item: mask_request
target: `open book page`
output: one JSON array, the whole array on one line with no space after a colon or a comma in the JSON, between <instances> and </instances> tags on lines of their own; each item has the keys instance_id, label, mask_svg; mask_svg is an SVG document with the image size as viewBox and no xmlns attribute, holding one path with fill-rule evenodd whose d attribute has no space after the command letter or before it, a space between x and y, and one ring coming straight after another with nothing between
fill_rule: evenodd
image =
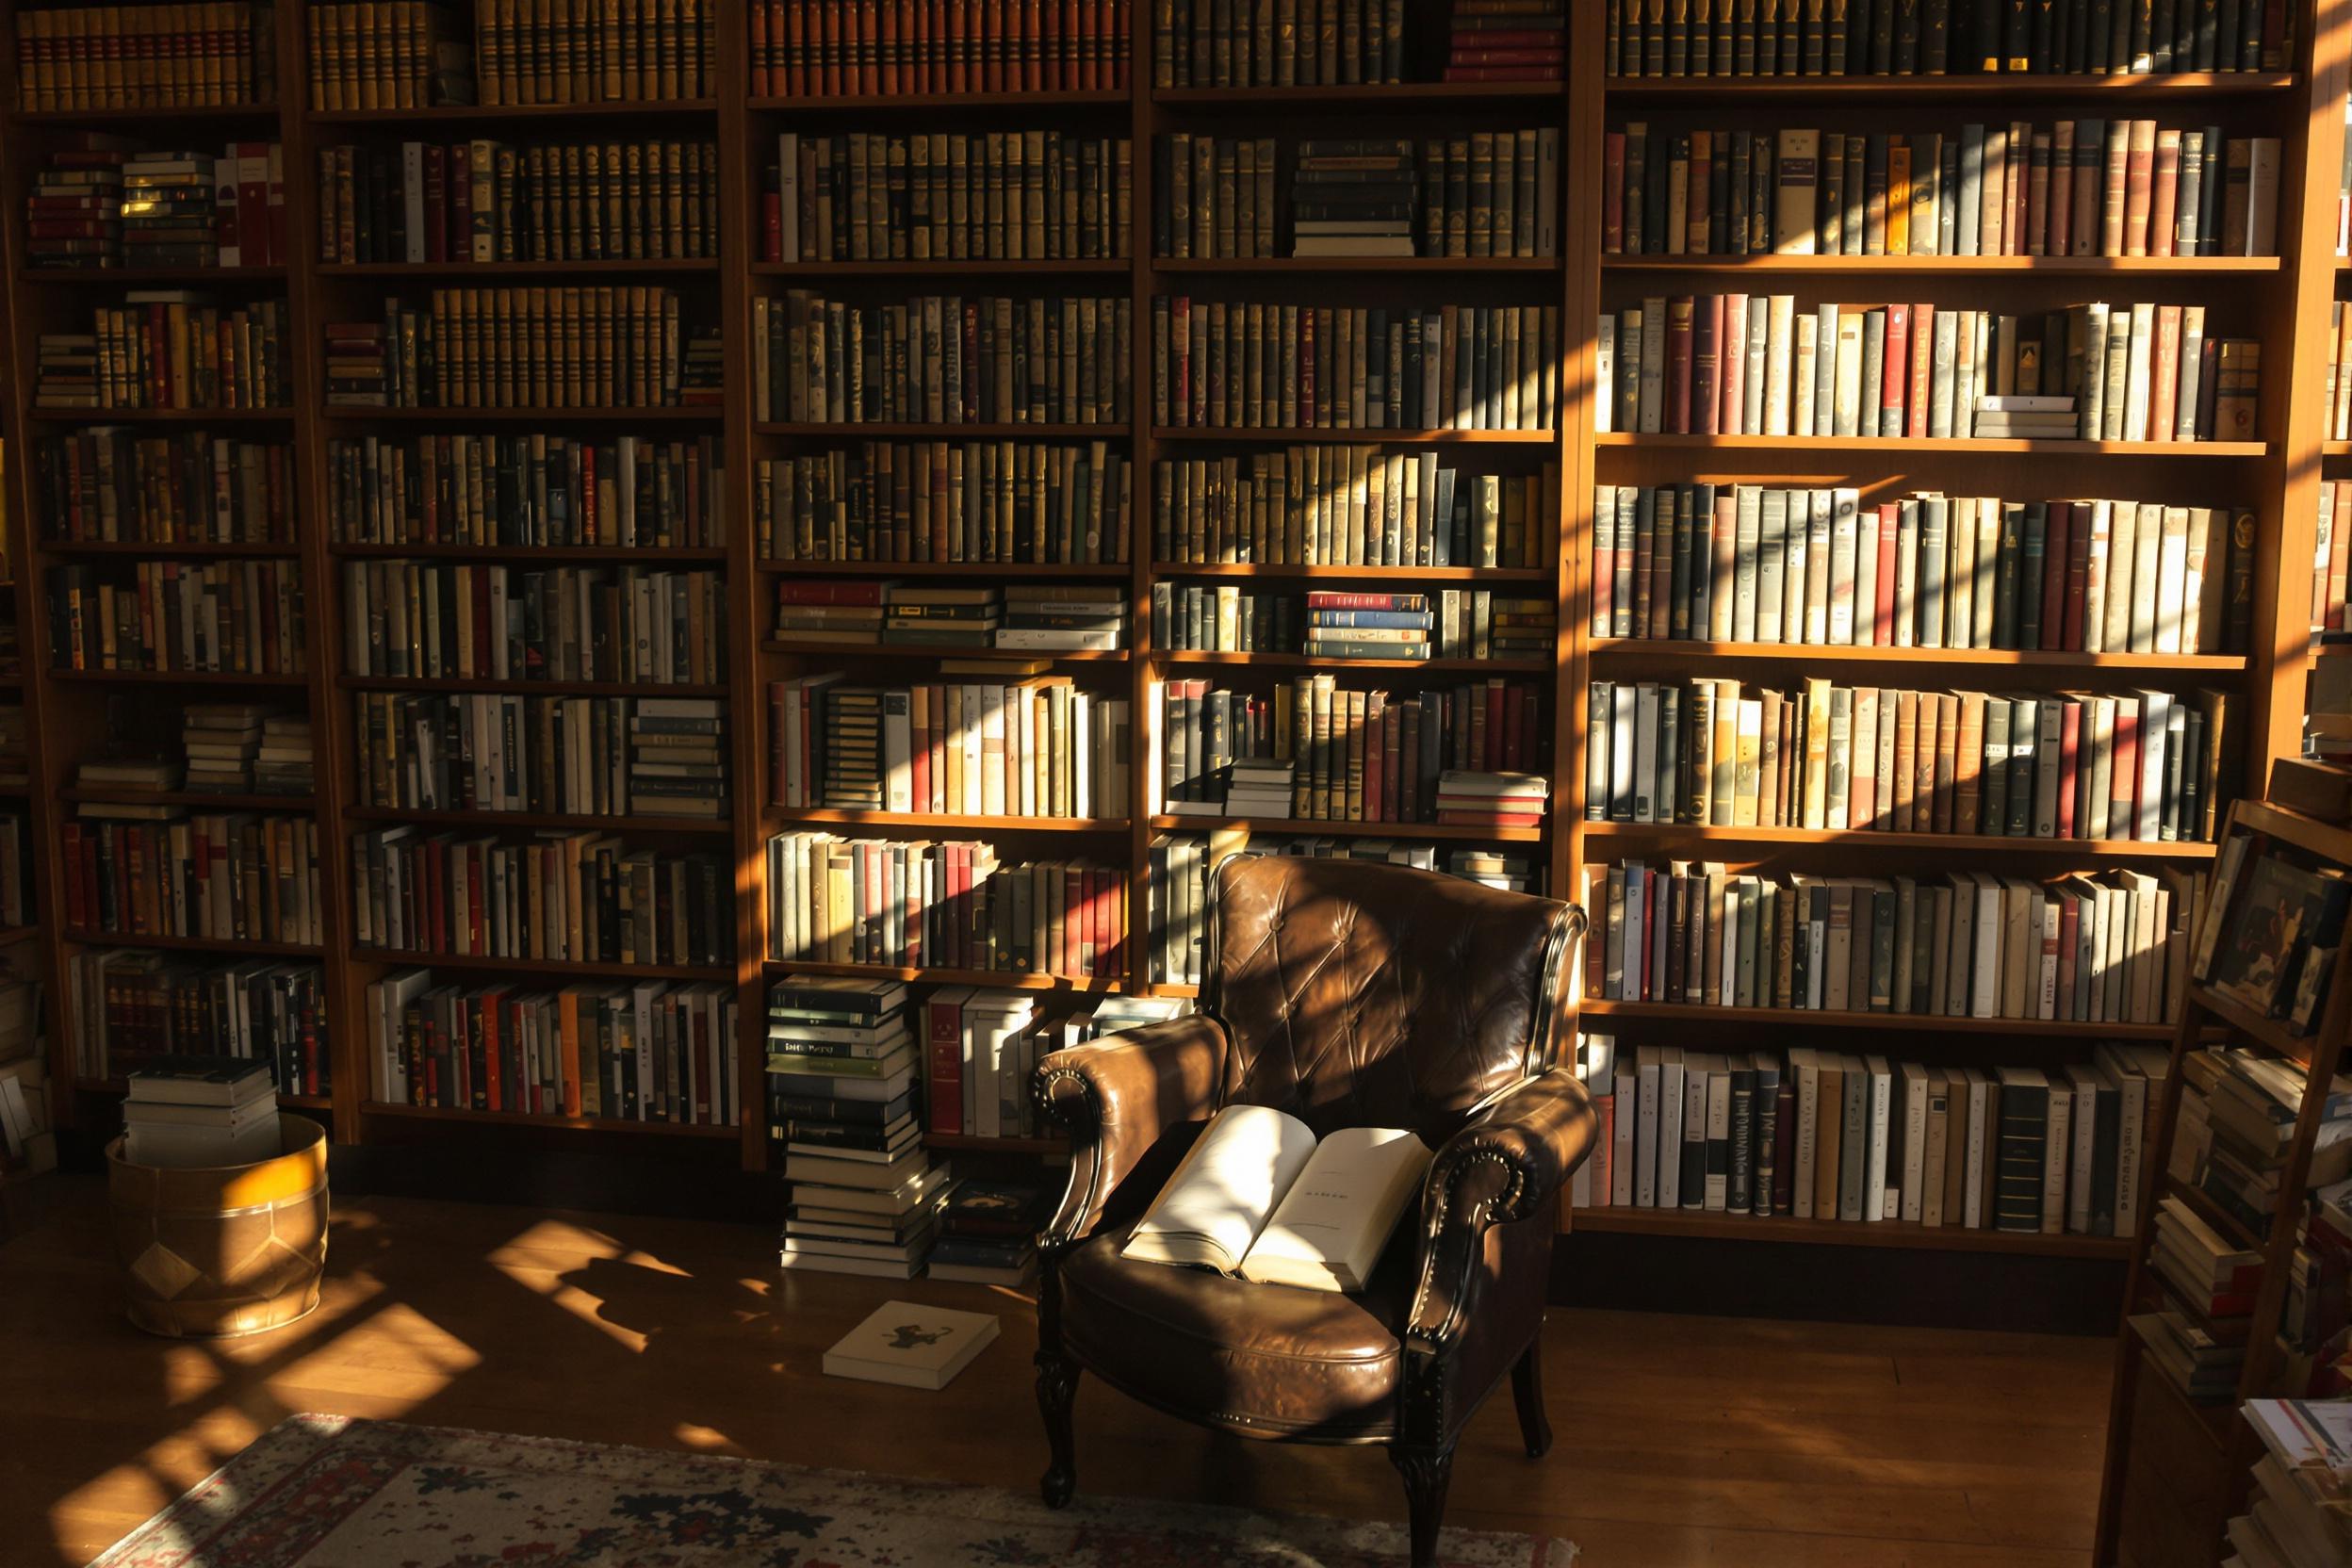
<instances>
[{"instance_id":1,"label":"open book page","mask_svg":"<svg viewBox=\"0 0 2352 1568\"><path fill-rule=\"evenodd\" d=\"M1125 1246L1122 1256L1147 1261L1210 1267L1231 1274L1315 1151L1315 1138L1306 1124L1269 1107L1241 1104L1220 1111L1169 1180Z\"/></svg>"},{"instance_id":2,"label":"open book page","mask_svg":"<svg viewBox=\"0 0 2352 1568\"><path fill-rule=\"evenodd\" d=\"M1320 1143L1249 1250L1238 1272L1246 1280L1336 1291L1360 1291L1374 1268L1398 1219L1417 1195L1433 1154L1415 1135L1406 1130L1357 1128L1334 1132Z\"/></svg>"}]
</instances>

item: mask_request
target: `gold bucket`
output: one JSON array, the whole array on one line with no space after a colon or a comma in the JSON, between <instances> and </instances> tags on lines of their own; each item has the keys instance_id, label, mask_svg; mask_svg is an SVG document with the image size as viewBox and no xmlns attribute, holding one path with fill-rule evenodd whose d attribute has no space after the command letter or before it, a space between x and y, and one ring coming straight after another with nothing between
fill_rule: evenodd
<instances>
[{"instance_id":1,"label":"gold bucket","mask_svg":"<svg viewBox=\"0 0 2352 1568\"><path fill-rule=\"evenodd\" d=\"M141 1330L170 1337L227 1337L270 1331L297 1321L318 1307L327 1245L329 1211L325 1129L307 1118L280 1114L281 1155L256 1164L202 1168L158 1168L129 1164L119 1137L107 1149L114 1242L126 1282L128 1316Z\"/></svg>"}]
</instances>

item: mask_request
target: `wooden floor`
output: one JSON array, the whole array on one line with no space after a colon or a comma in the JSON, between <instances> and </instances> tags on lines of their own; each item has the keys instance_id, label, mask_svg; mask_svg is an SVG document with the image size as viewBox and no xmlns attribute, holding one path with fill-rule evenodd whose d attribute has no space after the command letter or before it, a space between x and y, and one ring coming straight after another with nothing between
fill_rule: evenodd
<instances>
[{"instance_id":1,"label":"wooden floor","mask_svg":"<svg viewBox=\"0 0 2352 1568\"><path fill-rule=\"evenodd\" d=\"M744 1227L399 1200L340 1203L324 1306L294 1329L244 1341L181 1345L139 1335L119 1315L96 1184L75 1180L31 1232L0 1248L0 1557L11 1568L81 1564L290 1412L319 1412L680 1448L1029 1488L1042 1464L1028 1369L1029 1302L975 1287L778 1276L767 1235ZM1583 1546L1582 1568L2079 1568L2088 1558L2110 1355L2102 1341L1563 1311L1551 1317L1545 1352L1556 1447L1542 1463L1523 1458L1508 1396L1490 1403L1462 1440L1449 1523L1562 1533ZM1091 1491L1398 1518L1402 1496L1376 1451L1290 1448L1217 1438L1152 1414L1096 1386L1080 1395L1080 1486ZM894 1293L1003 1313L1004 1339L942 1395L824 1379L819 1355L841 1331Z\"/></svg>"}]
</instances>

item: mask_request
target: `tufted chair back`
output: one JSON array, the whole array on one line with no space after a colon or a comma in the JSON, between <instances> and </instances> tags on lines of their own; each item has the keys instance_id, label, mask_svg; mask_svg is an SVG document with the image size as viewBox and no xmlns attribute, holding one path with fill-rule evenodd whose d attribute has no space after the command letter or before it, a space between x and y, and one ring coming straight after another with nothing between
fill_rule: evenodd
<instances>
[{"instance_id":1,"label":"tufted chair back","mask_svg":"<svg viewBox=\"0 0 2352 1568\"><path fill-rule=\"evenodd\" d=\"M1495 890L1457 877L1372 861L1237 854L1216 869L1213 931L1217 958L1201 1005L1226 1027L1232 1041L1218 1102L1266 1104L1298 1117L1320 1136L1353 1125L1410 1128L1437 1148L1486 1097L1550 1066L1560 998L1559 974L1570 923L1567 905Z\"/></svg>"}]
</instances>

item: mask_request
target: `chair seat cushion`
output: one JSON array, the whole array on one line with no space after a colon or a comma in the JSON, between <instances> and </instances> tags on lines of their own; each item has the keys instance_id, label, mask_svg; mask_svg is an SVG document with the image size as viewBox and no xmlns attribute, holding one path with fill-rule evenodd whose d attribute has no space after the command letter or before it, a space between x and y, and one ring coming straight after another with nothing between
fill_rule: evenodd
<instances>
[{"instance_id":1,"label":"chair seat cushion","mask_svg":"<svg viewBox=\"0 0 2352 1568\"><path fill-rule=\"evenodd\" d=\"M1400 1226L1364 1294L1354 1295L1246 1282L1203 1270L1123 1259L1126 1227L1098 1235L1072 1251L1061 1264L1063 1334L1078 1363L1133 1396L1182 1416L1250 1435L1343 1442L1385 1438L1393 1433L1400 1361L1399 1335L1411 1297L1412 1227Z\"/></svg>"}]
</instances>

